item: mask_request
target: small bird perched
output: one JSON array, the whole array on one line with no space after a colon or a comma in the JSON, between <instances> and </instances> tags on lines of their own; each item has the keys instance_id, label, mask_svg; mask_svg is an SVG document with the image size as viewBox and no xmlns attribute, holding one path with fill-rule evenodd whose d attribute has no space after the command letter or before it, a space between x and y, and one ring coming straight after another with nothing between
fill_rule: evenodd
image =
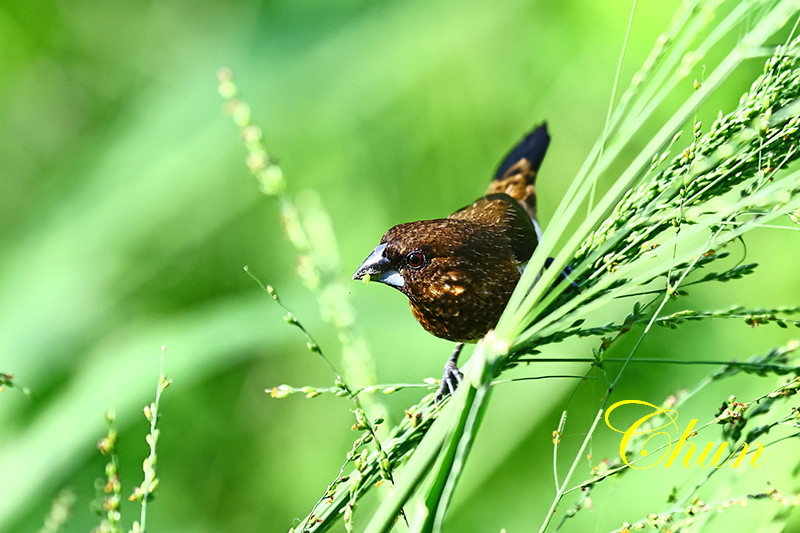
<instances>
[{"instance_id":1,"label":"small bird perched","mask_svg":"<svg viewBox=\"0 0 800 533\"><path fill-rule=\"evenodd\" d=\"M541 236L536 214L535 178L551 140L544 122L528 134L504 158L497 169L486 195L446 218L405 223L392 227L354 274L353 280L377 281L396 288L408 297L412 313L422 327L435 336L457 342L456 349L447 364L438 398L453 391L462 377L455 364L464 342L476 342L495 326Z\"/></svg>"}]
</instances>

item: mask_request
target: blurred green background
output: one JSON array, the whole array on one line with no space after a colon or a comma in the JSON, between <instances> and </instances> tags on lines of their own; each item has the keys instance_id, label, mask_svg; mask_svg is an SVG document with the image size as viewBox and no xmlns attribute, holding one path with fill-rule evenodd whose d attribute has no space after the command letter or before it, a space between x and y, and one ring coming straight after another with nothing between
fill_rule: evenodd
<instances>
[{"instance_id":1,"label":"blurred green background","mask_svg":"<svg viewBox=\"0 0 800 533\"><path fill-rule=\"evenodd\" d=\"M271 151L281 161L292 195L311 189L323 199L340 245L345 282L388 227L399 222L443 216L477 197L503 153L533 124L547 118L554 141L540 176L540 209L544 225L602 128L630 7L628 1L445 1L431 2L209 1L117 2L5 0L0 8L0 338L0 368L32 391L31 399L7 389L0 397L0 531L37 531L60 489L74 489L78 499L65 531L88 531L100 521L89 508L105 462L94 446L104 433L103 414L107 408L118 412L124 495L140 482L147 425L140 408L154 397L161 344L166 345L165 372L175 381L163 397L158 470L162 481L147 521L154 531L284 531L307 513L335 475L354 437L350 401L327 397L271 400L263 389L282 383L327 386L333 380L324 365L305 350L305 339L281 320L282 312L242 270L243 266L274 287L335 360L340 352L335 330L321 321L315 300L294 275L295 253L283 237L274 200L263 196L247 172L238 131L222 111L214 73L230 66ZM556 379L499 386L451 512L450 531L528 531L538 524L552 497L551 434L576 382ZM402 296L382 286L353 284L350 291L382 383L415 382L439 374L451 345L424 332L414 321ZM750 280L699 289L671 308L798 304L798 240L794 231L764 230L747 237L746 260L763 264ZM567 531L603 531L662 509L672 484L697 482L702 473L674 471L632 473L597 489L594 506L563 526ZM639 354L678 359L745 357L786 341L792 334L774 327L751 329L740 323L711 323L651 334ZM700 368L633 366L619 397L655 402L701 378L708 371ZM768 479L783 492L797 489L788 472L800 459L796 445L777 449L763 470L720 474L729 496L764 490ZM625 81L641 62L678 2L640 2L622 74ZM731 393L747 399L772 389L774 378L726 381L708 391L695 416L706 418ZM702 112L711 116L735 103L761 65L742 70ZM776 509L767 504L729 513L713 522L720 530L762 524ZM394 420L423 394L412 389L385 399ZM593 343L555 345L547 356L587 356ZM576 372L581 368L551 365L522 368L515 376ZM589 383L570 406L597 401L604 386ZM577 443L587 424L576 414L566 431ZM598 440L592 461L615 453L611 434L608 447ZM125 524L138 517L137 506L124 504ZM627 354L624 342L611 355ZM612 314L629 311L624 301Z\"/></svg>"}]
</instances>

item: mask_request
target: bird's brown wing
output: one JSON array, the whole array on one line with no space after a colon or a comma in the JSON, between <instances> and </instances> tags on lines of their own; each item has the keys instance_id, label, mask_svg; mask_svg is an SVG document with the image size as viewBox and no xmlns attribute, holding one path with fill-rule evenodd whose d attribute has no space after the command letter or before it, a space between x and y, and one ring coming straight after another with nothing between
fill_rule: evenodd
<instances>
[{"instance_id":1,"label":"bird's brown wing","mask_svg":"<svg viewBox=\"0 0 800 533\"><path fill-rule=\"evenodd\" d=\"M455 212L447 218L467 221L484 227L500 236L504 236L509 239L512 255L517 262L524 263L529 259L538 243L537 235L533 223L528 214L517 201L505 193L495 193L480 198L469 206Z\"/></svg>"}]
</instances>

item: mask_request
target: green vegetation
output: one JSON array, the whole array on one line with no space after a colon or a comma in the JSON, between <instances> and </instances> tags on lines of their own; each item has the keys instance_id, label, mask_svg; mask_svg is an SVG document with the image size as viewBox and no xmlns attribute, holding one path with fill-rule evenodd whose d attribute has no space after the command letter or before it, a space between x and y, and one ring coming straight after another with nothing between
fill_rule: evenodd
<instances>
[{"instance_id":1,"label":"green vegetation","mask_svg":"<svg viewBox=\"0 0 800 533\"><path fill-rule=\"evenodd\" d=\"M10 1L0 7L3 64L0 155L5 171L0 207L0 446L0 531L88 531L97 526L155 531L284 531L302 526L339 531L406 529L460 531L599 530L658 526L712 531L796 528L797 476L796 350L800 280L797 275L800 172L796 168L798 80L797 2L764 0L638 5L626 38L630 4L611 2L270 3L38 4ZM477 347L465 369L469 383L440 409L428 395L452 346L421 331L396 292L347 280L374 242L391 224L447 214L480 194L500 156L528 127L547 118L554 141L540 175L539 198L546 236L493 338ZM604 425L602 409L627 398L680 410L680 428L698 418L699 442L768 443L762 468L626 468L619 455L620 436ZM568 263L582 291L545 290ZM629 457L664 444L633 439ZM114 505L92 509L97 482ZM532 285L548 255L556 262ZM623 42L619 89L612 97ZM167 345L161 375L157 351Z\"/></svg>"}]
</instances>

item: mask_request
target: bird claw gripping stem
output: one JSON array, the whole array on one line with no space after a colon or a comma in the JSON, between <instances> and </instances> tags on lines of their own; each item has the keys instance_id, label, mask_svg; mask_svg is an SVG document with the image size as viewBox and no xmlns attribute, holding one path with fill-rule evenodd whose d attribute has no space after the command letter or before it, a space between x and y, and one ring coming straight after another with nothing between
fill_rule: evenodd
<instances>
[{"instance_id":1,"label":"bird claw gripping stem","mask_svg":"<svg viewBox=\"0 0 800 533\"><path fill-rule=\"evenodd\" d=\"M458 369L457 364L458 358L465 343L457 343L455 348L450 358L444 367L444 371L440 386L437 392L435 400L437 403L442 401L447 396L453 394L458 386L463 380L463 373Z\"/></svg>"}]
</instances>

